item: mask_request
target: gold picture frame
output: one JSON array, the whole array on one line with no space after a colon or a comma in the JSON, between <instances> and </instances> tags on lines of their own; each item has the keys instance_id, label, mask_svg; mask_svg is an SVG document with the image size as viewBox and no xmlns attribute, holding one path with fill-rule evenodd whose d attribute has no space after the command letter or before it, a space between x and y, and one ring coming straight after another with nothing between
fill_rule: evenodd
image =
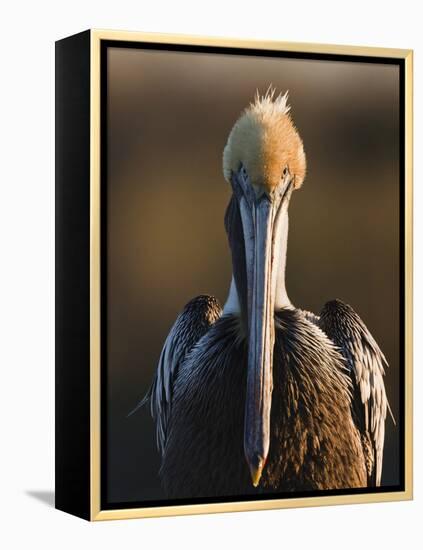
<instances>
[{"instance_id":1,"label":"gold picture frame","mask_svg":"<svg viewBox=\"0 0 423 550\"><path fill-rule=\"evenodd\" d=\"M89 210L87 249L89 257L89 303L81 304L81 315L89 315L89 339L86 343L84 364L78 364L81 374L78 387L87 390L83 403L85 419L89 419L89 446L86 435L82 436L70 417L75 414L76 404L70 404L66 394L67 377L66 370L72 367L66 363L66 346L75 346L75 340L67 343L59 336L59 356L56 362L57 390L56 399L58 415L56 434L57 442L56 507L92 521L253 510L407 500L412 499L413 472L412 400L413 396L412 367L412 227L413 205L412 189L413 141L413 50L349 46L249 40L105 30L91 30L57 42L57 66L56 77L64 82L58 84L57 110L66 109L66 87L72 79L61 72L65 60L77 67L82 63L85 76L89 73L89 95L86 99L89 109L89 119L81 122L89 151L82 171L89 182L89 197L84 204ZM100 196L101 162L101 47L106 42L115 42L161 44L195 47L229 48L298 53L304 55L348 56L352 58L386 58L398 60L402 65L404 73L403 87L404 101L404 161L403 166L404 196L403 228L404 242L404 351L404 483L402 491L300 497L230 502L102 509L101 504L101 292L101 219ZM60 191L65 184L61 170L69 162L68 153L60 140L70 140L66 135L67 114L59 112L58 145L59 172L57 178L59 191L58 202L63 199ZM83 438L81 457L84 473L78 479L80 466L77 462L70 475L66 455L77 437ZM60 235L66 233L66 214L59 218L59 242L67 252ZM68 315L65 305L61 302L57 316ZM63 434L74 426L72 443ZM66 291L59 280L58 293ZM58 264L60 273L66 269L65 264Z\"/></svg>"}]
</instances>

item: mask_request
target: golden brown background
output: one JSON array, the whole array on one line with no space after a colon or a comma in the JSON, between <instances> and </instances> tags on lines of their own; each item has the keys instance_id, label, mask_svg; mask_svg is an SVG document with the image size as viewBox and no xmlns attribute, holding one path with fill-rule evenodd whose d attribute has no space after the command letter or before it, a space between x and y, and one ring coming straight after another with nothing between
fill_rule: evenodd
<instances>
[{"instance_id":1,"label":"golden brown background","mask_svg":"<svg viewBox=\"0 0 423 550\"><path fill-rule=\"evenodd\" d=\"M291 200L287 271L287 292L295 305L318 313L326 301L337 297L351 304L362 317L391 363L386 378L387 391L394 414L398 420L399 378L399 296L399 66L383 64L154 51L113 47L108 49L107 135L108 139L108 240L107 333L108 449L107 502L114 503L164 498L157 474L159 463L149 411L144 409L130 419L125 416L147 390L152 379L164 339L182 306L198 293L212 293L224 303L231 278L230 257L223 225L223 215L231 193L222 175L221 158L227 135L243 108L251 101L257 88L263 93L271 82L280 91L289 90L293 118L304 142L309 170L303 187ZM388 417L382 484L398 484L399 433Z\"/></svg>"}]
</instances>

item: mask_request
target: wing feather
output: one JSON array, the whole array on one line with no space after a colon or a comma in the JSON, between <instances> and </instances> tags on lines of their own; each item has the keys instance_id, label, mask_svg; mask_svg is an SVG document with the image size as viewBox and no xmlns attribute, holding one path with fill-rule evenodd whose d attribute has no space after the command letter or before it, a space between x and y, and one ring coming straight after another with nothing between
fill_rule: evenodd
<instances>
[{"instance_id":1,"label":"wing feather","mask_svg":"<svg viewBox=\"0 0 423 550\"><path fill-rule=\"evenodd\" d=\"M181 364L189 352L221 315L222 311L219 303L216 298L206 295L201 295L191 300L178 316L165 341L159 359L155 376L152 385L147 393L130 414L134 413L149 401L150 410L156 426L156 441L159 452L163 455L166 442L167 430L171 408L174 384Z\"/></svg>"},{"instance_id":2,"label":"wing feather","mask_svg":"<svg viewBox=\"0 0 423 550\"><path fill-rule=\"evenodd\" d=\"M370 442L371 455L367 457L369 483L379 486L381 482L385 428L386 410L390 411L383 378L385 374L385 368L388 364L384 355L364 323L352 307L339 300L334 300L325 304L319 319L319 326L340 349L346 360L355 389L352 400L352 406L356 422L361 432L364 452Z\"/></svg>"}]
</instances>

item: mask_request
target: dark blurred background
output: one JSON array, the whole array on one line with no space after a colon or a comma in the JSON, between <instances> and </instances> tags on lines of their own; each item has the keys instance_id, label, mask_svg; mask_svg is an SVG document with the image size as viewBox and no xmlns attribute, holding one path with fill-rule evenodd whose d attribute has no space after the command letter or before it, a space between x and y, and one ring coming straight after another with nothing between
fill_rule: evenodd
<instances>
[{"instance_id":1,"label":"dark blurred background","mask_svg":"<svg viewBox=\"0 0 423 550\"><path fill-rule=\"evenodd\" d=\"M365 321L391 364L386 376L387 393L395 416L398 420L399 382L399 281L399 68L393 65L153 51L121 48L108 48L108 253L107 324L108 457L107 502L114 503L164 498L157 474L159 466L152 421L146 408L128 419L126 415L149 388L165 338L179 311L189 299L201 293L214 294L224 304L231 277L230 257L223 225L224 213L231 191L222 174L222 152L230 129L257 89L264 93L271 82L280 91L289 90L293 119L303 139L309 168L303 188L291 199L287 271L287 291L294 305L319 313L326 300L337 297L351 304ZM398 484L399 433L388 417L382 484Z\"/></svg>"}]
</instances>

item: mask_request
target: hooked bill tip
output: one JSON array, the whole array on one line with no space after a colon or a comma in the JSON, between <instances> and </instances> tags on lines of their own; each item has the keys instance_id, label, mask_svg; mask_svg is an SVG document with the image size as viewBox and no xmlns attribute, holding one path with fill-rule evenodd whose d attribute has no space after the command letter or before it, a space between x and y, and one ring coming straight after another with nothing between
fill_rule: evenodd
<instances>
[{"instance_id":1,"label":"hooked bill tip","mask_svg":"<svg viewBox=\"0 0 423 550\"><path fill-rule=\"evenodd\" d=\"M249 466L252 483L254 487L258 486L261 478L263 469L265 465L265 461L262 457L257 457L257 459L249 463Z\"/></svg>"}]
</instances>

